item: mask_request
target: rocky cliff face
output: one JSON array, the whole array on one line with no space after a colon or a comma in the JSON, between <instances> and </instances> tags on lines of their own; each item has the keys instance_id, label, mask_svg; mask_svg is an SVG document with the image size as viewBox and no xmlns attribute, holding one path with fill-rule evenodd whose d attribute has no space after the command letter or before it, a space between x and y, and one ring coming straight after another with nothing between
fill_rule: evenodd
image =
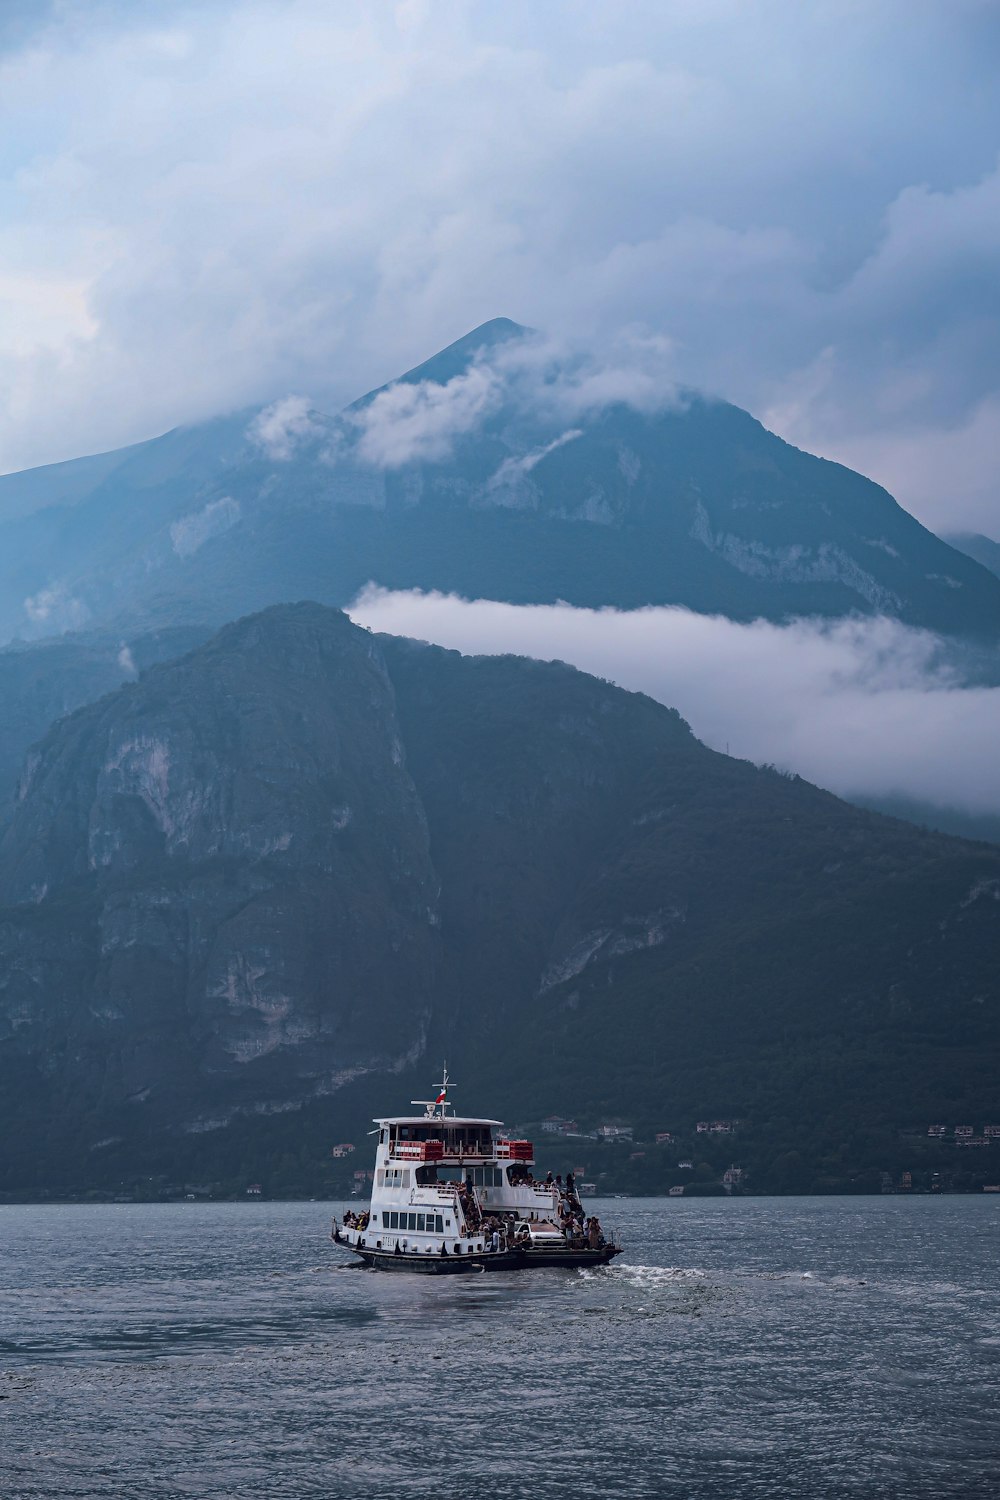
<instances>
[{"instance_id":1,"label":"rocky cliff face","mask_svg":"<svg viewBox=\"0 0 1000 1500\"><path fill-rule=\"evenodd\" d=\"M191 1154L197 1142L225 1134L235 1153L253 1120L348 1095L359 1101L352 1130L429 1049L464 1069L469 1099L506 1113L607 1107L628 1090L632 1108L649 1111L694 1089L734 1114L812 1069L812 1108L866 1079L901 1108L894 1052L904 1046L912 1081L906 1111L930 1109L949 1088L985 1098L992 1085L1000 1003L995 958L1000 926L1000 851L941 837L850 808L812 787L706 751L673 711L558 664L471 657L371 635L331 609L299 604L249 618L58 724L34 752L0 856L0 1118L6 1142L0 1187L74 1180Z\"/></svg>"},{"instance_id":2,"label":"rocky cliff face","mask_svg":"<svg viewBox=\"0 0 1000 1500\"><path fill-rule=\"evenodd\" d=\"M440 963L439 894L422 806L405 765L390 680L375 642L333 611L293 610L231 627L193 657L150 671L137 683L71 717L39 747L22 784L22 799L0 850L4 900L30 908L4 928L7 1034L47 1072L68 1041L81 1052L79 1076L120 1102L132 1100L189 1128L227 1117L234 1107L271 1108L335 1086L338 1077L372 1066L388 1071L422 1050ZM62 940L67 904L73 937Z\"/></svg>"},{"instance_id":3,"label":"rocky cliff face","mask_svg":"<svg viewBox=\"0 0 1000 1500\"><path fill-rule=\"evenodd\" d=\"M10 646L0 651L0 826L8 820L27 752L58 718L108 693L154 663L173 658L201 643L210 633L204 629L179 627L137 637L110 633L69 635L56 640Z\"/></svg>"}]
</instances>

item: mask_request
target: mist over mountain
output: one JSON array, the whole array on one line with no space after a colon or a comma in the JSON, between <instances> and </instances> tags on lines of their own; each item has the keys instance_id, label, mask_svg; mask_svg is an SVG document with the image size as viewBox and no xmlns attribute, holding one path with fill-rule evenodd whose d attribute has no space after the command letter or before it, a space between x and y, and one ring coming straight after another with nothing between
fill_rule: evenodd
<instances>
[{"instance_id":1,"label":"mist over mountain","mask_svg":"<svg viewBox=\"0 0 1000 1500\"><path fill-rule=\"evenodd\" d=\"M966 837L995 838L1000 802L1000 764L996 752L1000 705L995 647L977 648L882 617L739 622L669 606L634 610L582 610L568 605L520 606L411 591L389 592L372 589L351 605L352 618L374 630L426 639L468 654L511 653L567 662L678 709L704 743L742 758L795 772L845 798Z\"/></svg>"},{"instance_id":2,"label":"mist over mountain","mask_svg":"<svg viewBox=\"0 0 1000 1500\"><path fill-rule=\"evenodd\" d=\"M130 632L191 623L217 624L268 604L306 596L343 607L369 582L516 602L635 607L669 603L738 620L879 613L943 633L995 641L1000 633L1000 580L926 530L874 482L789 446L736 407L676 388L655 340L628 340L600 358L552 343L498 318L333 417L295 396L108 454L0 478L0 630L7 637L37 638L88 625Z\"/></svg>"},{"instance_id":3,"label":"mist over mountain","mask_svg":"<svg viewBox=\"0 0 1000 1500\"><path fill-rule=\"evenodd\" d=\"M208 1172L227 1178L306 1132L361 1129L374 1097L398 1097L429 1054L468 1069L483 1107L518 1113L546 1105L594 1118L626 1097L638 1123L704 1110L752 1119L772 1151L791 1117L810 1119L810 1173L850 1176L865 1152L842 1145L862 1131L900 1132L953 1109L988 1110L995 1082L1000 851L939 836L850 807L804 782L708 751L674 711L559 664L467 656L367 632L329 608L285 605L233 624L179 660L161 664L59 723L32 753L16 810L0 845L0 1112L3 1191L12 1194Z\"/></svg>"}]
</instances>

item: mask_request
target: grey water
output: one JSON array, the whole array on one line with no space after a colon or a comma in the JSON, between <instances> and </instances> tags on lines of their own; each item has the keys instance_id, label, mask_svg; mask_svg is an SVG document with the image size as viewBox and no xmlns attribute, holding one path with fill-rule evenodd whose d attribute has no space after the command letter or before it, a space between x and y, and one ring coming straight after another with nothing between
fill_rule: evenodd
<instances>
[{"instance_id":1,"label":"grey water","mask_svg":"<svg viewBox=\"0 0 1000 1500\"><path fill-rule=\"evenodd\" d=\"M269 1497L592 1497L964 1497L1000 1496L1000 1201L994 1198L891 1198L622 1200L595 1204L604 1224L620 1227L628 1252L608 1269L436 1277L351 1270L327 1237L333 1204L273 1203L0 1207L0 1496L19 1497Z\"/></svg>"}]
</instances>

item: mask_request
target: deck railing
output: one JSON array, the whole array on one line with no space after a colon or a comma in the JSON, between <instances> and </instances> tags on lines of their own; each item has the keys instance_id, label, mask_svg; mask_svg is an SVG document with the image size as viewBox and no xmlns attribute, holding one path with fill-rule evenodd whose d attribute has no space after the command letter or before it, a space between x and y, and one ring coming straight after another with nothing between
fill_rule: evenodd
<instances>
[{"instance_id":1,"label":"deck railing","mask_svg":"<svg viewBox=\"0 0 1000 1500\"><path fill-rule=\"evenodd\" d=\"M389 1154L391 1158L408 1162L436 1162L444 1159L464 1163L480 1163L496 1161L510 1161L531 1164L534 1160L533 1143L523 1140L500 1140L480 1143L475 1145L451 1146L436 1137L425 1141L397 1140L389 1143Z\"/></svg>"}]
</instances>

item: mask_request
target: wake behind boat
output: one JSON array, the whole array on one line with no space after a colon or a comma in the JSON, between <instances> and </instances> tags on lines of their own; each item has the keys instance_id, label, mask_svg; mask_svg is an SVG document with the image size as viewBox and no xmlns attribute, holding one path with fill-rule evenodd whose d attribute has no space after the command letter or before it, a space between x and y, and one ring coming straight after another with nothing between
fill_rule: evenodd
<instances>
[{"instance_id":1,"label":"wake behind boat","mask_svg":"<svg viewBox=\"0 0 1000 1500\"><path fill-rule=\"evenodd\" d=\"M334 1220L332 1239L372 1268L439 1274L483 1270L515 1270L545 1267L590 1267L608 1264L622 1250L615 1235L606 1235L595 1215L586 1216L572 1175L535 1182L533 1143L506 1137L499 1120L457 1116L447 1101L448 1071L434 1101L411 1101L424 1109L421 1115L375 1119L378 1133L374 1183L369 1210L359 1214L347 1212L341 1224Z\"/></svg>"}]
</instances>

